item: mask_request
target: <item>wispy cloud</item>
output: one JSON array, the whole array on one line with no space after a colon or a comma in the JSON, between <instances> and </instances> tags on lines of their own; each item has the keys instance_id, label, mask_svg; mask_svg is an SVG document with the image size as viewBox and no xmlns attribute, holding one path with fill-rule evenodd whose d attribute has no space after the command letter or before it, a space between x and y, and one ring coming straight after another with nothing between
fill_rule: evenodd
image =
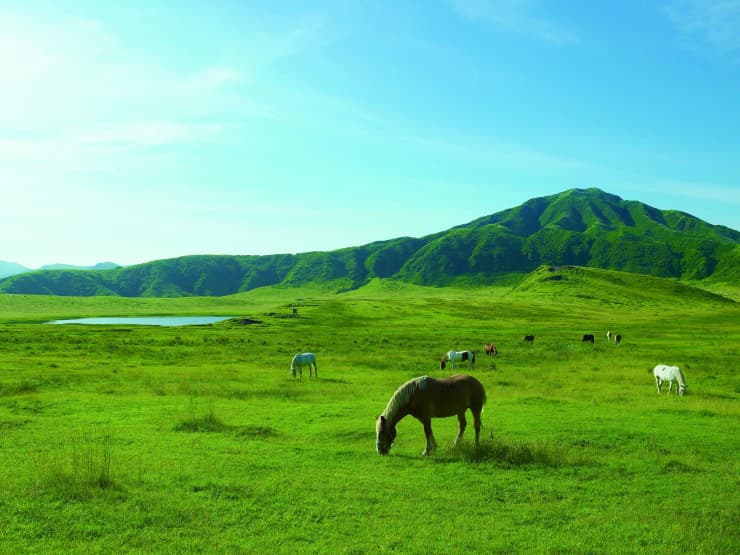
<instances>
[{"instance_id":1,"label":"wispy cloud","mask_svg":"<svg viewBox=\"0 0 740 555\"><path fill-rule=\"evenodd\" d=\"M664 5L664 12L672 24L682 33L688 36L694 37L703 43L724 52L736 51L740 49L740 0L671 0Z\"/></svg>"},{"instance_id":2,"label":"wispy cloud","mask_svg":"<svg viewBox=\"0 0 740 555\"><path fill-rule=\"evenodd\" d=\"M515 34L543 42L560 45L575 44L581 42L580 36L573 28L547 17L538 14L539 3L535 0L450 0L453 7L459 14L468 19L491 27L495 29Z\"/></svg>"},{"instance_id":3,"label":"wispy cloud","mask_svg":"<svg viewBox=\"0 0 740 555\"><path fill-rule=\"evenodd\" d=\"M203 44L203 55L192 61L173 61L164 48L141 50L132 36L106 21L71 17L42 17L37 14L7 11L0 14L0 174L18 184L41 174L54 176L68 172L116 174L135 169L134 160L160 167L165 147L184 147L226 139L235 125L246 125L252 119L275 119L281 110L266 92L270 84L258 83L276 62L295 56L321 39L324 20L319 17L298 18L279 33L262 28L246 31L236 40L224 40L225 47L212 36Z\"/></svg>"},{"instance_id":4,"label":"wispy cloud","mask_svg":"<svg viewBox=\"0 0 740 555\"><path fill-rule=\"evenodd\" d=\"M740 206L740 189L735 186L729 186L716 184L674 181L664 181L655 185L654 188L664 194L669 194L704 201L713 201Z\"/></svg>"}]
</instances>

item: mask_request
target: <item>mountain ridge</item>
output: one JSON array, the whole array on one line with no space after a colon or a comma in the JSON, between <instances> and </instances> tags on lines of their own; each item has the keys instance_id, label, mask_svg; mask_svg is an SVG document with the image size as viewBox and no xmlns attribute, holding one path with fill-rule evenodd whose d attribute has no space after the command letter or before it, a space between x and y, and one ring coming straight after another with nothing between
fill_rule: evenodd
<instances>
[{"instance_id":1,"label":"mountain ridge","mask_svg":"<svg viewBox=\"0 0 740 555\"><path fill-rule=\"evenodd\" d=\"M687 280L714 280L732 283L740 282L740 231L710 224L683 212L658 209L637 201L626 201L615 195L594 189L568 189L558 194L531 199L520 205L421 238L403 237L330 251L267 255L193 255L102 271L55 270L30 272L0 280L0 292L66 295L175 296L223 296L270 285L298 286L312 283L329 284L339 290L358 288L373 278L392 278L420 285L479 285L495 283L515 275L524 276L543 264L585 266Z\"/></svg>"}]
</instances>

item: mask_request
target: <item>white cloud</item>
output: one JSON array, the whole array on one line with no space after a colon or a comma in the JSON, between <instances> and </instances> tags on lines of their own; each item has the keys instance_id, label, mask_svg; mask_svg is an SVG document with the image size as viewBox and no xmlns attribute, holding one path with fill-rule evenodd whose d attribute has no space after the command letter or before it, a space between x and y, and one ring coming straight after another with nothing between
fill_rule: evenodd
<instances>
[{"instance_id":1,"label":"white cloud","mask_svg":"<svg viewBox=\"0 0 740 555\"><path fill-rule=\"evenodd\" d=\"M734 51L740 49L740 0L673 0L664 5L664 11L673 25L681 32L690 36L697 37L703 42L723 52Z\"/></svg>"},{"instance_id":2,"label":"white cloud","mask_svg":"<svg viewBox=\"0 0 740 555\"><path fill-rule=\"evenodd\" d=\"M718 202L726 204L731 204L740 206L740 187L736 186L728 186L715 184L671 181L667 181L656 184L655 188L662 193L691 198L697 200Z\"/></svg>"},{"instance_id":3,"label":"white cloud","mask_svg":"<svg viewBox=\"0 0 740 555\"><path fill-rule=\"evenodd\" d=\"M459 14L466 18L489 26L493 28L544 42L562 45L580 43L580 37L575 30L565 25L537 14L538 6L536 0L450 0L453 7Z\"/></svg>"}]
</instances>

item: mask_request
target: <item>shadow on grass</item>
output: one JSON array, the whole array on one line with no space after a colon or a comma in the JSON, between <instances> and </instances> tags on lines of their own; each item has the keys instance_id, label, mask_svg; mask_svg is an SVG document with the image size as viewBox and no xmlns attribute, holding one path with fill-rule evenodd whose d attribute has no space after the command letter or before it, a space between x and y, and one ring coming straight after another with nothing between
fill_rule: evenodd
<instances>
[{"instance_id":1,"label":"shadow on grass","mask_svg":"<svg viewBox=\"0 0 740 555\"><path fill-rule=\"evenodd\" d=\"M265 438L277 436L280 433L275 429L268 426L249 425L235 426L226 424L220 417L215 414L213 405L210 402L205 409L201 411L196 404L191 404L190 414L184 418L174 426L174 430L178 432L205 433L221 433L230 432L242 437L255 438Z\"/></svg>"},{"instance_id":2,"label":"shadow on grass","mask_svg":"<svg viewBox=\"0 0 740 555\"><path fill-rule=\"evenodd\" d=\"M531 466L558 467L584 465L589 463L584 454L563 443L548 441L509 441L491 438L482 440L477 447L468 442L437 451L435 462L464 462L476 464L491 464L508 467Z\"/></svg>"}]
</instances>

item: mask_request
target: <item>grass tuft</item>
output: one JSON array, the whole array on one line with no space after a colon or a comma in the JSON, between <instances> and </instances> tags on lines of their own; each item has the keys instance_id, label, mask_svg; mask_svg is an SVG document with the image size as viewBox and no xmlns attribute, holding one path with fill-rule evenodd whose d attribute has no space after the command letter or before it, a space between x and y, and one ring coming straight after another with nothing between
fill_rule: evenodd
<instances>
[{"instance_id":1,"label":"grass tuft","mask_svg":"<svg viewBox=\"0 0 740 555\"><path fill-rule=\"evenodd\" d=\"M38 391L38 384L28 380L23 380L15 384L4 384L0 385L0 397L5 396L11 396L35 393Z\"/></svg>"},{"instance_id":2,"label":"grass tuft","mask_svg":"<svg viewBox=\"0 0 740 555\"><path fill-rule=\"evenodd\" d=\"M71 437L68 443L62 445L63 454L46 463L40 460L35 489L52 495L63 500L72 501L79 501L91 498L98 492L118 487L112 475L113 455L113 440L110 434L81 433L81 435Z\"/></svg>"},{"instance_id":3,"label":"grass tuft","mask_svg":"<svg viewBox=\"0 0 740 555\"><path fill-rule=\"evenodd\" d=\"M526 466L530 465L552 467L557 467L581 464L585 462L582 456L575 454L564 444L555 442L534 440L509 442L504 440L491 438L481 441L478 447L468 442L449 449L444 455L453 459L471 463L490 463L510 467Z\"/></svg>"},{"instance_id":4,"label":"grass tuft","mask_svg":"<svg viewBox=\"0 0 740 555\"><path fill-rule=\"evenodd\" d=\"M188 432L205 432L216 433L224 431L229 427L216 415L212 404L209 404L205 412L200 413L196 406L191 403L191 414L174 427L175 431Z\"/></svg>"}]
</instances>

